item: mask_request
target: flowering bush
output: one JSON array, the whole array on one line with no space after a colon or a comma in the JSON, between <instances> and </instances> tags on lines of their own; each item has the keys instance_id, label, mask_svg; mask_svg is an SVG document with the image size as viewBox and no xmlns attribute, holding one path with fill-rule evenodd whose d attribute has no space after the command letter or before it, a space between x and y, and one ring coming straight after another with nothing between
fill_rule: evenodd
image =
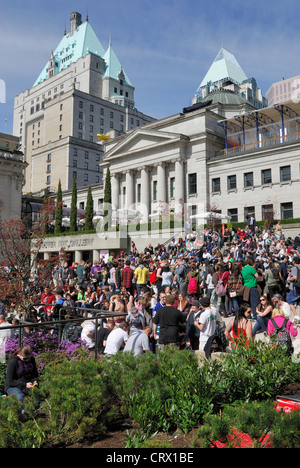
<instances>
[{"instance_id":1,"label":"flowering bush","mask_svg":"<svg viewBox=\"0 0 300 468\"><path fill-rule=\"evenodd\" d=\"M80 340L76 343L74 343L67 341L61 341L59 344L59 339L57 334L46 334L36 331L32 334L23 337L23 345L29 345L31 348L37 363L39 373L42 373L46 365L55 362L61 362L65 360L75 360L79 361L83 359L87 360L94 359L94 353L89 351L84 341ZM19 348L19 342L17 338L11 338L6 345L6 351L8 354L12 354Z\"/></svg>"}]
</instances>

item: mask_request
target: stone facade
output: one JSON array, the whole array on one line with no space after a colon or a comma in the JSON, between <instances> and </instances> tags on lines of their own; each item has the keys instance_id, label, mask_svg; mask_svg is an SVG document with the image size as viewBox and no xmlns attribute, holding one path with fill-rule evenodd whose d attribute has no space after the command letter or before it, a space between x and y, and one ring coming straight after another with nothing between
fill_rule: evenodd
<instances>
[{"instance_id":1,"label":"stone facade","mask_svg":"<svg viewBox=\"0 0 300 468\"><path fill-rule=\"evenodd\" d=\"M24 173L26 166L24 159L23 154L16 149L18 146L18 139L10 135L0 134L0 219L6 221L12 219L21 219L22 188L24 181Z\"/></svg>"}]
</instances>

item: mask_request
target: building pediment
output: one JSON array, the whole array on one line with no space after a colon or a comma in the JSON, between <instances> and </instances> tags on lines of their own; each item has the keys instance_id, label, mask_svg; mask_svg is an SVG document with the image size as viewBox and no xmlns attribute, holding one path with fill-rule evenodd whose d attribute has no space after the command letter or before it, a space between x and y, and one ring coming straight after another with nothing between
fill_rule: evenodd
<instances>
[{"instance_id":1,"label":"building pediment","mask_svg":"<svg viewBox=\"0 0 300 468\"><path fill-rule=\"evenodd\" d=\"M161 147L176 143L189 141L189 137L181 134L151 130L146 130L138 129L128 135L124 136L124 138L110 149L108 144L108 149L103 158L103 162L107 162L118 159L130 156L146 151L156 151Z\"/></svg>"}]
</instances>

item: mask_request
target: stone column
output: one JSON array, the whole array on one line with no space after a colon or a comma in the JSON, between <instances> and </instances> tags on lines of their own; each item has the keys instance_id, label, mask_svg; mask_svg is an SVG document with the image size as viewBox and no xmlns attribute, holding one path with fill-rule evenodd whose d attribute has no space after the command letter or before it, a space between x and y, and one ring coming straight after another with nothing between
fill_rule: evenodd
<instances>
[{"instance_id":1,"label":"stone column","mask_svg":"<svg viewBox=\"0 0 300 468\"><path fill-rule=\"evenodd\" d=\"M148 222L150 211L150 186L149 169L147 166L143 166L140 170L141 170L141 203L143 211L143 222Z\"/></svg>"},{"instance_id":2,"label":"stone column","mask_svg":"<svg viewBox=\"0 0 300 468\"><path fill-rule=\"evenodd\" d=\"M184 173L183 162L180 158L175 161L175 203L178 203L179 201L184 202L185 186L184 181L185 177Z\"/></svg>"},{"instance_id":3,"label":"stone column","mask_svg":"<svg viewBox=\"0 0 300 468\"><path fill-rule=\"evenodd\" d=\"M159 163L157 167L158 184L157 185L157 201L160 202L166 202L166 180L165 163Z\"/></svg>"},{"instance_id":4,"label":"stone column","mask_svg":"<svg viewBox=\"0 0 300 468\"><path fill-rule=\"evenodd\" d=\"M129 170L127 171L126 172L126 203L125 205L128 210L134 203L134 181L133 172Z\"/></svg>"},{"instance_id":5,"label":"stone column","mask_svg":"<svg viewBox=\"0 0 300 468\"><path fill-rule=\"evenodd\" d=\"M112 204L114 208L118 209L119 207L119 196L120 198L119 191L119 179L117 174L112 174L111 177L111 186L112 200Z\"/></svg>"}]
</instances>

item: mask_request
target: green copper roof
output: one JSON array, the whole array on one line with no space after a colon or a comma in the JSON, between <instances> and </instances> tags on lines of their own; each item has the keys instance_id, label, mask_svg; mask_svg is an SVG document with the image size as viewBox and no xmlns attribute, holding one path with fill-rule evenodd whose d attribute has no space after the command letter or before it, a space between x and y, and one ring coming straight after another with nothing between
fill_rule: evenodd
<instances>
[{"instance_id":1,"label":"green copper roof","mask_svg":"<svg viewBox=\"0 0 300 468\"><path fill-rule=\"evenodd\" d=\"M216 83L228 79L239 84L248 79L245 73L241 67L232 53L223 48L222 47L217 56L203 80L201 84L198 89L198 91L209 83Z\"/></svg>"},{"instance_id":2,"label":"green copper roof","mask_svg":"<svg viewBox=\"0 0 300 468\"><path fill-rule=\"evenodd\" d=\"M88 21L78 27L72 36L69 34L65 35L56 49L53 53L56 65L55 69L55 73L58 73L90 52L101 57L103 57L105 53L104 49L94 32ZM34 87L48 78L48 74L49 60L40 75L34 84Z\"/></svg>"},{"instance_id":3,"label":"green copper roof","mask_svg":"<svg viewBox=\"0 0 300 468\"><path fill-rule=\"evenodd\" d=\"M124 75L124 80L126 84L132 86L132 84L130 80L121 65L118 59L113 50L110 42L108 48L103 57L106 63L104 77L108 77L113 78L119 81L119 75L122 71Z\"/></svg>"}]
</instances>

